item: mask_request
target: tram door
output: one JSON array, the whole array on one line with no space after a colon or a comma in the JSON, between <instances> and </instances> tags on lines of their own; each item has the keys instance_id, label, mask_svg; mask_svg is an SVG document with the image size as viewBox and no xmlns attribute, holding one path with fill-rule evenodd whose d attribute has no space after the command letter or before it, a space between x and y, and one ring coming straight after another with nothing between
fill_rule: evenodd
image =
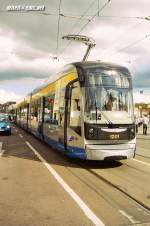
<instances>
[{"instance_id":1,"label":"tram door","mask_svg":"<svg viewBox=\"0 0 150 226\"><path fill-rule=\"evenodd\" d=\"M65 145L66 149L73 148L82 148L83 146L82 131L81 126L82 122L81 111L81 93L80 86L78 81L76 81L71 83L67 86L66 93L66 99L65 118Z\"/></svg>"}]
</instances>

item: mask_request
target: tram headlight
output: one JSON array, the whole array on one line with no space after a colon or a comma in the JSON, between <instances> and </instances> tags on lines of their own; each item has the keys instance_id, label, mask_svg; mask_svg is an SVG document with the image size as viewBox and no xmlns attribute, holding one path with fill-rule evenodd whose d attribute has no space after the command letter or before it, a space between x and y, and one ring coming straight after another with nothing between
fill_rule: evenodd
<instances>
[{"instance_id":1,"label":"tram headlight","mask_svg":"<svg viewBox=\"0 0 150 226\"><path fill-rule=\"evenodd\" d=\"M88 133L89 140L90 139L97 139L97 129L95 128L89 128Z\"/></svg>"},{"instance_id":2,"label":"tram headlight","mask_svg":"<svg viewBox=\"0 0 150 226\"><path fill-rule=\"evenodd\" d=\"M89 129L89 134L92 135L94 134L94 129L92 128Z\"/></svg>"},{"instance_id":3,"label":"tram headlight","mask_svg":"<svg viewBox=\"0 0 150 226\"><path fill-rule=\"evenodd\" d=\"M98 128L94 125L92 125L85 123L85 128L84 126L85 134L85 138L88 139L98 139Z\"/></svg>"}]
</instances>

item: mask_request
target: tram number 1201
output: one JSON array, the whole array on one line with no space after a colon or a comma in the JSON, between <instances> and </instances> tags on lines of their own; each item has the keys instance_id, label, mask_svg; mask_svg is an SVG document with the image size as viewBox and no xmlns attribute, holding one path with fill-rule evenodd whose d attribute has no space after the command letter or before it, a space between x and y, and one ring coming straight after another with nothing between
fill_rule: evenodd
<instances>
[{"instance_id":1,"label":"tram number 1201","mask_svg":"<svg viewBox=\"0 0 150 226\"><path fill-rule=\"evenodd\" d=\"M119 134L111 134L110 137L110 139L115 140L119 139L120 138Z\"/></svg>"}]
</instances>

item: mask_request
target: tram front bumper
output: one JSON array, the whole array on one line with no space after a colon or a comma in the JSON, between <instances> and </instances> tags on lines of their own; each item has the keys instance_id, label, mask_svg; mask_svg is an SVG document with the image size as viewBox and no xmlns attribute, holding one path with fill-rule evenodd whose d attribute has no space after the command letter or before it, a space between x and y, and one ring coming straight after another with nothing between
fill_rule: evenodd
<instances>
[{"instance_id":1,"label":"tram front bumper","mask_svg":"<svg viewBox=\"0 0 150 226\"><path fill-rule=\"evenodd\" d=\"M87 159L94 160L118 160L130 158L133 158L135 154L135 150L136 146L135 144L125 144L103 145L98 145L94 144L96 145L86 145L86 149Z\"/></svg>"}]
</instances>

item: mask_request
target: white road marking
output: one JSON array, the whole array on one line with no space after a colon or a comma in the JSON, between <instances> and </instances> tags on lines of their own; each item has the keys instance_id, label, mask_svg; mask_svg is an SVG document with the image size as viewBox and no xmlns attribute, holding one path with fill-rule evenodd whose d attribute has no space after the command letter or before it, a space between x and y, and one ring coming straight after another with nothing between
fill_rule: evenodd
<instances>
[{"instance_id":1,"label":"white road marking","mask_svg":"<svg viewBox=\"0 0 150 226\"><path fill-rule=\"evenodd\" d=\"M27 146L31 149L34 153L41 161L46 167L53 176L57 181L64 189L74 200L82 210L87 217L95 224L93 225L100 226L105 226L104 224L94 213L82 200L74 191L61 177L53 168L50 164L46 162L46 161L38 152L30 143L26 141Z\"/></svg>"},{"instance_id":2,"label":"white road marking","mask_svg":"<svg viewBox=\"0 0 150 226\"><path fill-rule=\"evenodd\" d=\"M150 164L136 159L131 159L134 161L144 164L148 166L150 166Z\"/></svg>"},{"instance_id":3,"label":"white road marking","mask_svg":"<svg viewBox=\"0 0 150 226\"><path fill-rule=\"evenodd\" d=\"M21 134L19 134L20 138L23 138L23 135Z\"/></svg>"},{"instance_id":4,"label":"white road marking","mask_svg":"<svg viewBox=\"0 0 150 226\"><path fill-rule=\"evenodd\" d=\"M134 224L141 223L138 221L133 219L134 217L128 214L124 211L123 210L119 210L119 211L123 216L127 217L130 222Z\"/></svg>"},{"instance_id":5,"label":"white road marking","mask_svg":"<svg viewBox=\"0 0 150 226\"><path fill-rule=\"evenodd\" d=\"M4 150L2 150L2 146L3 144L4 143L0 142L0 155L1 157L4 153Z\"/></svg>"}]
</instances>

